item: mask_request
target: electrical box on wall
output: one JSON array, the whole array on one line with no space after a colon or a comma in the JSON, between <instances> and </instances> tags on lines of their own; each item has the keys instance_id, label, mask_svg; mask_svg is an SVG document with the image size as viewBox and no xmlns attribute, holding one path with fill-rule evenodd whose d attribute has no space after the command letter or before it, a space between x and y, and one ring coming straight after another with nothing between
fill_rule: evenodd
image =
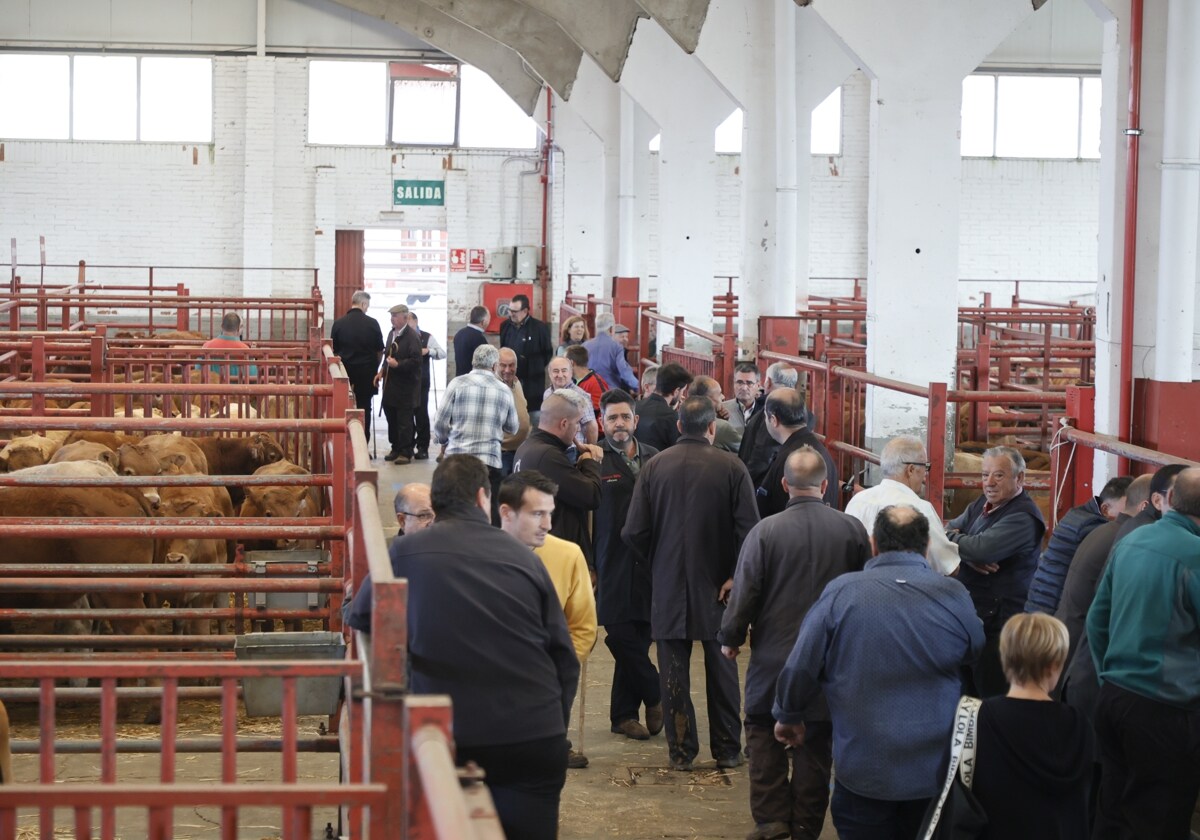
<instances>
[{"instance_id":1,"label":"electrical box on wall","mask_svg":"<svg viewBox=\"0 0 1200 840\"><path fill-rule=\"evenodd\" d=\"M494 279L514 279L514 249L510 248L496 249L489 252L487 274Z\"/></svg>"},{"instance_id":2,"label":"electrical box on wall","mask_svg":"<svg viewBox=\"0 0 1200 840\"><path fill-rule=\"evenodd\" d=\"M538 246L517 246L516 253L515 277L519 281L532 281L537 279L538 255Z\"/></svg>"}]
</instances>

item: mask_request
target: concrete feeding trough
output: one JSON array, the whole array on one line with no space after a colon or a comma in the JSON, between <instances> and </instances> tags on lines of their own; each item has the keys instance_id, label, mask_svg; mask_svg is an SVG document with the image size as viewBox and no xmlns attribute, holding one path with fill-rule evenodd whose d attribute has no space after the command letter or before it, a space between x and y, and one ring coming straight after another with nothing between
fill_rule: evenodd
<instances>
[{"instance_id":1,"label":"concrete feeding trough","mask_svg":"<svg viewBox=\"0 0 1200 840\"><path fill-rule=\"evenodd\" d=\"M252 567L254 575L269 576L273 578L281 576L269 574L271 564L307 564L307 573L293 576L298 579L317 578L319 564L330 562L329 552L318 549L306 550L260 550L245 552L245 562ZM329 593L305 592L256 592L249 596L248 606L253 609L292 610L310 610L315 613L326 608L329 600Z\"/></svg>"},{"instance_id":2,"label":"concrete feeding trough","mask_svg":"<svg viewBox=\"0 0 1200 840\"><path fill-rule=\"evenodd\" d=\"M319 660L341 660L345 658L346 645L340 634L326 631L252 633L236 636L234 647L236 659L243 661ZM343 678L339 676L305 677L296 679L297 715L330 715L336 712L341 693ZM255 677L242 680L243 694L247 715L253 717L280 716L282 712L282 679L273 677Z\"/></svg>"}]
</instances>

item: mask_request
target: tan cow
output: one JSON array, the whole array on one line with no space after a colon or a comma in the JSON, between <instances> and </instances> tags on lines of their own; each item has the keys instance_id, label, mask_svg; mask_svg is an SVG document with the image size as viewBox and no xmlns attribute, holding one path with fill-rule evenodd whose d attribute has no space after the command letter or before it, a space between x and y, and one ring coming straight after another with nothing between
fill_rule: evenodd
<instances>
[{"instance_id":1,"label":"tan cow","mask_svg":"<svg viewBox=\"0 0 1200 840\"><path fill-rule=\"evenodd\" d=\"M125 443L136 443L141 440L141 436L115 432L91 430L78 430L69 432L64 445L80 441L87 441L101 443L116 453Z\"/></svg>"},{"instance_id":2,"label":"tan cow","mask_svg":"<svg viewBox=\"0 0 1200 840\"><path fill-rule=\"evenodd\" d=\"M240 510L240 517L269 517L298 518L319 517L322 512L322 506L320 488L300 485L288 486L260 486L246 487L246 496ZM310 475L308 471L288 461L279 461L257 469L254 476L269 475ZM292 550L317 548L316 541L280 540L269 541L264 545L254 545L253 548Z\"/></svg>"},{"instance_id":3,"label":"tan cow","mask_svg":"<svg viewBox=\"0 0 1200 840\"><path fill-rule=\"evenodd\" d=\"M209 436L190 439L203 451L208 462L208 475L251 475L262 466L285 460L283 449L272 435L260 432L247 437L227 437ZM232 486L229 490L234 505L240 508L245 496L243 488Z\"/></svg>"},{"instance_id":4,"label":"tan cow","mask_svg":"<svg viewBox=\"0 0 1200 840\"><path fill-rule=\"evenodd\" d=\"M232 517L234 512L229 493L224 487L163 487L161 491L161 515L169 517L200 518ZM221 564L229 561L236 546L236 542L216 539L173 537L166 540L165 561L171 563ZM220 600L228 605L228 595L214 592L184 593L178 596L178 606L189 608L215 608ZM211 631L211 621L206 618L187 621L187 632L194 635L208 635Z\"/></svg>"},{"instance_id":5,"label":"tan cow","mask_svg":"<svg viewBox=\"0 0 1200 840\"><path fill-rule=\"evenodd\" d=\"M119 464L118 454L103 444L95 442L81 440L61 446L50 459L51 464L74 461L96 461L106 464L115 470Z\"/></svg>"},{"instance_id":6,"label":"tan cow","mask_svg":"<svg viewBox=\"0 0 1200 840\"><path fill-rule=\"evenodd\" d=\"M13 471L48 463L60 445L59 441L47 437L36 435L29 435L13 438L0 452L0 470Z\"/></svg>"},{"instance_id":7,"label":"tan cow","mask_svg":"<svg viewBox=\"0 0 1200 840\"><path fill-rule=\"evenodd\" d=\"M191 439L171 434L149 435L136 443L123 444L118 451L120 462L120 472L125 475L194 474L209 474L208 461L203 451Z\"/></svg>"}]
</instances>

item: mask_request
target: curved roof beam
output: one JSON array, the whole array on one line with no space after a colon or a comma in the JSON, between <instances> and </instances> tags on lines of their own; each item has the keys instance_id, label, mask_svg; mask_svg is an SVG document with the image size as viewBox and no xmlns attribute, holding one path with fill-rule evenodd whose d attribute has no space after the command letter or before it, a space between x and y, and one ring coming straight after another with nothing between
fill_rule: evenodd
<instances>
[{"instance_id":1,"label":"curved roof beam","mask_svg":"<svg viewBox=\"0 0 1200 840\"><path fill-rule=\"evenodd\" d=\"M612 81L619 81L638 21L650 15L638 5L637 0L611 0L581 3L576 0L517 0L521 3L556 20L569 37L594 59Z\"/></svg>"},{"instance_id":2,"label":"curved roof beam","mask_svg":"<svg viewBox=\"0 0 1200 840\"><path fill-rule=\"evenodd\" d=\"M638 4L657 21L676 43L688 54L694 53L698 45L701 30L707 15L709 0L637 0Z\"/></svg>"},{"instance_id":3,"label":"curved roof beam","mask_svg":"<svg viewBox=\"0 0 1200 840\"><path fill-rule=\"evenodd\" d=\"M485 72L529 115L533 115L543 84L517 52L474 29L446 15L417 3L404 2L400 0L335 0L340 5L383 20L417 37L448 54Z\"/></svg>"},{"instance_id":4,"label":"curved roof beam","mask_svg":"<svg viewBox=\"0 0 1200 840\"><path fill-rule=\"evenodd\" d=\"M568 99L583 55L582 48L572 40L553 18L512 0L409 0L404 5L423 6L441 12L511 48L521 55L528 63L563 100Z\"/></svg>"}]
</instances>

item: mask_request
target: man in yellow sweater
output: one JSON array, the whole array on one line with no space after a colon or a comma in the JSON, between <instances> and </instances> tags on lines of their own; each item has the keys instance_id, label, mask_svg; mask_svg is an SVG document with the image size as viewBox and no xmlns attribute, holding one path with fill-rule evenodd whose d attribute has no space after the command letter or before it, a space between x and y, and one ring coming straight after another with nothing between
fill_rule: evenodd
<instances>
[{"instance_id":1,"label":"man in yellow sweater","mask_svg":"<svg viewBox=\"0 0 1200 840\"><path fill-rule=\"evenodd\" d=\"M578 660L583 663L595 645L597 634L596 603L585 558L578 544L549 535L557 484L535 469L510 474L501 482L498 497L499 510L502 530L533 550L545 565L564 611L568 628ZM568 766L577 769L587 766L587 758L580 753L571 752Z\"/></svg>"}]
</instances>

